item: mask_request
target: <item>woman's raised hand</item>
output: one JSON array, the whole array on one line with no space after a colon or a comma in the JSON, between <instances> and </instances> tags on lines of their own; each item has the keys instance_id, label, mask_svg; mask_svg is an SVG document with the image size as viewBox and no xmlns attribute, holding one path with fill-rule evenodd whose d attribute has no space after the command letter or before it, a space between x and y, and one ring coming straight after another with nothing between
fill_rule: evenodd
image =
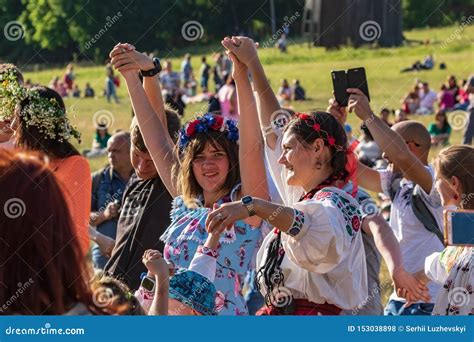
<instances>
[{"instance_id":1,"label":"woman's raised hand","mask_svg":"<svg viewBox=\"0 0 474 342\"><path fill-rule=\"evenodd\" d=\"M220 206L214 203L213 211L209 213L206 222L206 229L208 233L217 234L221 234L225 229L230 230L233 224L237 221L245 219L249 217L248 211L240 201L225 203Z\"/></svg>"},{"instance_id":2,"label":"woman's raised hand","mask_svg":"<svg viewBox=\"0 0 474 342\"><path fill-rule=\"evenodd\" d=\"M143 70L149 70L154 68L154 66L152 58L143 53L136 51L134 46L130 44L124 43L118 43L110 53L111 62L117 70L123 74L124 72L132 70L134 71Z\"/></svg>"},{"instance_id":3,"label":"woman's raised hand","mask_svg":"<svg viewBox=\"0 0 474 342\"><path fill-rule=\"evenodd\" d=\"M344 127L345 124L347 120L347 111L345 107L340 107L336 100L334 99L330 99L329 101L329 105L327 108L327 112L331 114L335 119L339 121L340 124Z\"/></svg>"},{"instance_id":4,"label":"woman's raised hand","mask_svg":"<svg viewBox=\"0 0 474 342\"><path fill-rule=\"evenodd\" d=\"M258 58L257 51L258 43L256 43L251 39L246 37L236 36L231 37L233 38L225 37L221 42L221 43L225 49L232 53L237 57L240 62L244 64L248 67L254 62L258 62Z\"/></svg>"}]
</instances>

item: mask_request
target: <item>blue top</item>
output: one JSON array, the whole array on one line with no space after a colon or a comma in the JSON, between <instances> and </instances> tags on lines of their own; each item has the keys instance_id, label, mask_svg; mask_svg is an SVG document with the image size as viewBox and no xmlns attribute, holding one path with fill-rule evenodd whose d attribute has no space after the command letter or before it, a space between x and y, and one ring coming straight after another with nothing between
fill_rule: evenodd
<instances>
[{"instance_id":1,"label":"blue top","mask_svg":"<svg viewBox=\"0 0 474 342\"><path fill-rule=\"evenodd\" d=\"M127 183L114 171L108 166L93 175L93 177L101 177L97 189L93 189L91 211L104 211L109 203L112 202L117 201L121 203L125 187ZM111 238L115 239L116 237L118 218L113 218L102 223L97 226L97 231ZM104 268L107 258L102 255L98 246L94 245L92 250L92 254L96 268Z\"/></svg>"},{"instance_id":2,"label":"blue top","mask_svg":"<svg viewBox=\"0 0 474 342\"><path fill-rule=\"evenodd\" d=\"M214 282L216 289L216 308L218 315L247 315L248 311L242 293L242 287L246 271L251 270L253 256L262 241L260 229L256 229L242 221L237 221L231 230L223 232L218 249L219 254L217 261L216 277ZM188 208L180 195L173 200L172 209L170 214L172 222L160 239L166 243L164 250L164 256L167 261L172 261L177 268L188 268L198 246L206 241L208 234L205 228L205 223L207 216L211 209L206 207ZM241 185L237 185L231 192L230 196L226 196L216 203L220 204L236 200L235 195Z\"/></svg>"}]
</instances>

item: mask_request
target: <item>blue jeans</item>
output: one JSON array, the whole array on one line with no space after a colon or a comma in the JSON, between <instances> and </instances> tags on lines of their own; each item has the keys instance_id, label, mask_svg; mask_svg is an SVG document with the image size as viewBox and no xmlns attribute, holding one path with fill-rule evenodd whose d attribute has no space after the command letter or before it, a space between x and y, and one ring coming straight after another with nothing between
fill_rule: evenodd
<instances>
[{"instance_id":1,"label":"blue jeans","mask_svg":"<svg viewBox=\"0 0 474 342\"><path fill-rule=\"evenodd\" d=\"M94 243L92 249L92 259L94 267L101 270L104 269L109 259L109 258L103 255L100 250L97 244ZM98 232L107 236L114 239L116 238L117 224L116 220L108 221L102 224L101 227L97 228Z\"/></svg>"},{"instance_id":2,"label":"blue jeans","mask_svg":"<svg viewBox=\"0 0 474 342\"><path fill-rule=\"evenodd\" d=\"M411 315L431 315L434 307L434 303L417 303L413 304L406 308L402 308L405 302L393 300L390 300L384 310L384 315L387 316Z\"/></svg>"},{"instance_id":3,"label":"blue jeans","mask_svg":"<svg viewBox=\"0 0 474 342\"><path fill-rule=\"evenodd\" d=\"M114 98L115 102L118 103L118 98L116 92L116 87L112 78L108 78L106 82L106 93L107 101L110 102L111 97Z\"/></svg>"}]
</instances>

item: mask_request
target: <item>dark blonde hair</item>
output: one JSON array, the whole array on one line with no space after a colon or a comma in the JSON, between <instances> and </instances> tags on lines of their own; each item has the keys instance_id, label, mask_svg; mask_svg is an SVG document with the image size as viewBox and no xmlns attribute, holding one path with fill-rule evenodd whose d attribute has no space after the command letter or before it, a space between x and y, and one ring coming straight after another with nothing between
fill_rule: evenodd
<instances>
[{"instance_id":1,"label":"dark blonde hair","mask_svg":"<svg viewBox=\"0 0 474 342\"><path fill-rule=\"evenodd\" d=\"M462 191L462 195L461 207L465 209L474 209L474 148L467 145L454 145L442 150L439 154L434 163L436 173L444 178L449 179L454 176L458 178L461 184Z\"/></svg>"},{"instance_id":2,"label":"dark blonde hair","mask_svg":"<svg viewBox=\"0 0 474 342\"><path fill-rule=\"evenodd\" d=\"M179 135L179 130L181 127L181 121L179 116L177 112L169 106L165 104L165 113L167 122L167 126L168 132L175 144ZM130 129L131 131L131 142L135 148L139 150L144 153L148 153L143 137L139 128L137 120L133 112L133 117Z\"/></svg>"},{"instance_id":3,"label":"dark blonde hair","mask_svg":"<svg viewBox=\"0 0 474 342\"><path fill-rule=\"evenodd\" d=\"M226 194L230 192L234 186L240 182L240 174L238 150L237 142L228 140L226 136L226 132L212 131L205 133L196 133L181 153L178 147L175 149L178 156L179 163L172 168L176 178L176 185L178 183L179 191L182 195L184 201L189 207L196 203L196 199L202 194L203 190L197 181L193 171L192 164L196 156L202 152L208 143L217 149L222 149L227 155L229 162L229 171L225 182L221 191Z\"/></svg>"}]
</instances>

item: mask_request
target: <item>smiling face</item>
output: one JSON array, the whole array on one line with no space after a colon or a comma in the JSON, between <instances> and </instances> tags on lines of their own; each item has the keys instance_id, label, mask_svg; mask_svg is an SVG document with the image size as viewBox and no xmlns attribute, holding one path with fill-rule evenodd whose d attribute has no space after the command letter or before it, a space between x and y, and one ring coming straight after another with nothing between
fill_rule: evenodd
<instances>
[{"instance_id":1,"label":"smiling face","mask_svg":"<svg viewBox=\"0 0 474 342\"><path fill-rule=\"evenodd\" d=\"M130 151L131 162L136 174L140 179L145 180L153 178L157 176L158 174L152 159L149 153L147 151L146 153L141 151L132 144Z\"/></svg>"},{"instance_id":2,"label":"smiling face","mask_svg":"<svg viewBox=\"0 0 474 342\"><path fill-rule=\"evenodd\" d=\"M197 182L202 189L204 193L213 193L218 192L223 188L227 178L229 170L229 159L226 152L220 145L207 142L205 145L204 149L196 154L192 162L192 170Z\"/></svg>"},{"instance_id":3,"label":"smiling face","mask_svg":"<svg viewBox=\"0 0 474 342\"><path fill-rule=\"evenodd\" d=\"M301 186L306 189L313 179L314 181L315 175L318 171L315 166L317 158L323 155L324 143L323 139L316 139L314 143L309 146L306 146L297 139L295 134L285 131L282 142L282 154L280 157L278 162L286 168L287 172L287 176L286 181L288 185L297 186Z\"/></svg>"}]
</instances>

